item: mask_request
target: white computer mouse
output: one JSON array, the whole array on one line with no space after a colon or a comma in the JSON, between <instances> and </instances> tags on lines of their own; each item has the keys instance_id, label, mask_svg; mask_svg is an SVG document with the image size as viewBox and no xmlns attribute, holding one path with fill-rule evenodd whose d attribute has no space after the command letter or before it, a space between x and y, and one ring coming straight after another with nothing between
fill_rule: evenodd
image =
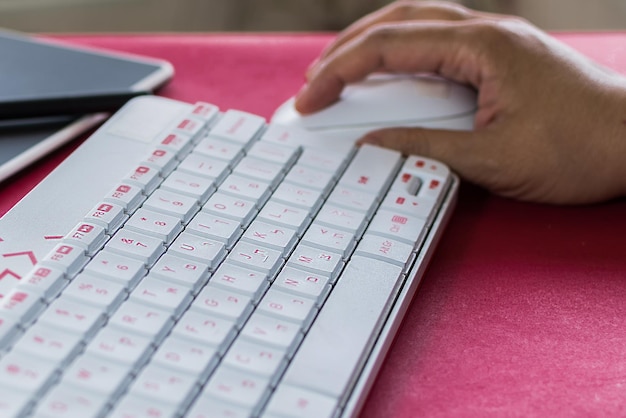
<instances>
[{"instance_id":1,"label":"white computer mouse","mask_svg":"<svg viewBox=\"0 0 626 418\"><path fill-rule=\"evenodd\" d=\"M464 130L473 129L474 115L477 107L475 91L469 87L438 77L426 75L402 75L378 74L373 75L361 82L349 85L345 88L337 102L322 110L308 115L302 115L294 109L294 98L289 99L277 109L272 118L272 122L288 126L293 126L330 137L351 140L356 140L369 131L385 127L412 126Z\"/></svg>"}]
</instances>

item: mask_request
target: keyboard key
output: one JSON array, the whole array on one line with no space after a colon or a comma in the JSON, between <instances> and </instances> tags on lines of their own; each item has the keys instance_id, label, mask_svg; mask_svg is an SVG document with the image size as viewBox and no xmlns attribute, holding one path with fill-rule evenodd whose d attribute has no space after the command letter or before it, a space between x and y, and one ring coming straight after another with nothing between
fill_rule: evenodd
<instances>
[{"instance_id":1,"label":"keyboard key","mask_svg":"<svg viewBox=\"0 0 626 418\"><path fill-rule=\"evenodd\" d=\"M192 297L187 287L156 278L149 274L132 292L129 297L129 301L133 301L157 307L167 312L175 318L179 316L191 302Z\"/></svg>"},{"instance_id":2,"label":"keyboard key","mask_svg":"<svg viewBox=\"0 0 626 418\"><path fill-rule=\"evenodd\" d=\"M307 230L302 240L302 242L310 246L330 250L334 252L339 253L345 258L351 254L356 244L354 234L331 226L328 226L314 222Z\"/></svg>"},{"instance_id":3,"label":"keyboard key","mask_svg":"<svg viewBox=\"0 0 626 418\"><path fill-rule=\"evenodd\" d=\"M192 290L192 293L195 293L205 284L209 277L209 268L208 264L202 263L179 257L166 253L156 263L151 270L151 275L176 284L182 285Z\"/></svg>"},{"instance_id":4,"label":"keyboard key","mask_svg":"<svg viewBox=\"0 0 626 418\"><path fill-rule=\"evenodd\" d=\"M366 213L339 207L331 204L327 204L320 210L315 218L315 221L322 224L338 228L349 232L353 234L357 237L361 235L366 226Z\"/></svg>"},{"instance_id":5,"label":"keyboard key","mask_svg":"<svg viewBox=\"0 0 626 418\"><path fill-rule=\"evenodd\" d=\"M176 166L178 164L178 160L176 158L176 151L162 147L157 147L147 155L144 161L146 164L156 168L162 176L166 176L170 174Z\"/></svg>"},{"instance_id":6,"label":"keyboard key","mask_svg":"<svg viewBox=\"0 0 626 418\"><path fill-rule=\"evenodd\" d=\"M170 190L157 189L146 201L143 206L145 208L177 217L185 224L189 221L194 214L198 211L199 207L196 199L191 197L169 191Z\"/></svg>"},{"instance_id":7,"label":"keyboard key","mask_svg":"<svg viewBox=\"0 0 626 418\"><path fill-rule=\"evenodd\" d=\"M326 171L302 164L302 157L299 163L293 166L285 178L285 183L299 185L320 191L324 195L334 182L335 171ZM305 151L306 154L309 151Z\"/></svg>"},{"instance_id":8,"label":"keyboard key","mask_svg":"<svg viewBox=\"0 0 626 418\"><path fill-rule=\"evenodd\" d=\"M319 208L322 195L322 191L295 184L291 184L285 182L280 184L272 196L272 200L279 201L285 203L290 203L299 207L306 209L311 213L315 213Z\"/></svg>"},{"instance_id":9,"label":"keyboard key","mask_svg":"<svg viewBox=\"0 0 626 418\"><path fill-rule=\"evenodd\" d=\"M71 333L86 337L91 336L104 322L103 310L99 308L74 301L63 295L54 301L39 318L39 322L47 325L65 330Z\"/></svg>"},{"instance_id":10,"label":"keyboard key","mask_svg":"<svg viewBox=\"0 0 626 418\"><path fill-rule=\"evenodd\" d=\"M259 213L258 218L270 223L293 229L300 235L304 232L310 221L309 210L296 207L290 204L281 202L271 198Z\"/></svg>"},{"instance_id":11,"label":"keyboard key","mask_svg":"<svg viewBox=\"0 0 626 418\"><path fill-rule=\"evenodd\" d=\"M42 259L41 263L62 271L68 276L72 276L82 268L88 260L84 249L78 246L67 244L58 244Z\"/></svg>"},{"instance_id":12,"label":"keyboard key","mask_svg":"<svg viewBox=\"0 0 626 418\"><path fill-rule=\"evenodd\" d=\"M244 239L251 243L254 243L280 251L281 251L284 256L291 252L297 240L296 230L286 227L274 225L256 219L247 229L243 236Z\"/></svg>"},{"instance_id":13,"label":"keyboard key","mask_svg":"<svg viewBox=\"0 0 626 418\"><path fill-rule=\"evenodd\" d=\"M256 180L260 180L269 184L273 188L283 175L284 166L280 164L275 163L248 156L246 156L241 160L233 170L233 174L244 176Z\"/></svg>"},{"instance_id":14,"label":"keyboard key","mask_svg":"<svg viewBox=\"0 0 626 418\"><path fill-rule=\"evenodd\" d=\"M128 394L113 408L111 413L106 418L173 418L177 416L178 409L176 406L154 401L156 400L132 394Z\"/></svg>"},{"instance_id":15,"label":"keyboard key","mask_svg":"<svg viewBox=\"0 0 626 418\"><path fill-rule=\"evenodd\" d=\"M172 335L181 338L188 339L213 347L221 354L225 351L235 337L236 325L233 319L226 319L218 317L210 313L191 310L185 313L180 319L172 331Z\"/></svg>"},{"instance_id":16,"label":"keyboard key","mask_svg":"<svg viewBox=\"0 0 626 418\"><path fill-rule=\"evenodd\" d=\"M273 377L278 376L286 365L286 355L284 350L271 347L242 339L238 339L230 348L224 358L223 363L238 369L246 371L273 379Z\"/></svg>"},{"instance_id":17,"label":"keyboard key","mask_svg":"<svg viewBox=\"0 0 626 418\"><path fill-rule=\"evenodd\" d=\"M192 140L190 136L184 134L172 133L168 133L159 138L157 142L159 147L161 147L172 150L176 154L176 158L180 160L186 155L193 145Z\"/></svg>"},{"instance_id":18,"label":"keyboard key","mask_svg":"<svg viewBox=\"0 0 626 418\"><path fill-rule=\"evenodd\" d=\"M218 106L208 103L199 101L195 103L192 111L191 112L192 116L200 119L206 123L212 121L217 117L219 110Z\"/></svg>"},{"instance_id":19,"label":"keyboard key","mask_svg":"<svg viewBox=\"0 0 626 418\"><path fill-rule=\"evenodd\" d=\"M249 156L276 163L282 166L291 166L300 152L299 148L281 145L263 140L253 143L247 153Z\"/></svg>"},{"instance_id":20,"label":"keyboard key","mask_svg":"<svg viewBox=\"0 0 626 418\"><path fill-rule=\"evenodd\" d=\"M110 239L106 246L107 250L129 257L139 260L148 266L152 266L165 250L162 240L157 238L148 236L128 229L121 229Z\"/></svg>"},{"instance_id":21,"label":"keyboard key","mask_svg":"<svg viewBox=\"0 0 626 418\"><path fill-rule=\"evenodd\" d=\"M436 200L428 198L413 196L403 192L390 191L381 204L381 208L383 209L400 212L421 219L426 220L427 225L430 225L435 214Z\"/></svg>"},{"instance_id":22,"label":"keyboard key","mask_svg":"<svg viewBox=\"0 0 626 418\"><path fill-rule=\"evenodd\" d=\"M195 216L187 226L186 231L197 234L201 236L211 238L225 243L227 249L231 248L234 243L243 234L243 229L239 226L242 224L238 221L215 215L204 212L200 212Z\"/></svg>"},{"instance_id":23,"label":"keyboard key","mask_svg":"<svg viewBox=\"0 0 626 418\"><path fill-rule=\"evenodd\" d=\"M300 244L296 248L289 258L287 264L292 267L310 272L327 276L333 281L342 269L344 263L341 254Z\"/></svg>"},{"instance_id":24,"label":"keyboard key","mask_svg":"<svg viewBox=\"0 0 626 418\"><path fill-rule=\"evenodd\" d=\"M372 220L368 230L369 233L378 234L387 237L405 242L413 246L420 242L426 231L426 225L424 220L408 215L394 211L383 210L379 210Z\"/></svg>"},{"instance_id":25,"label":"keyboard key","mask_svg":"<svg viewBox=\"0 0 626 418\"><path fill-rule=\"evenodd\" d=\"M203 210L210 213L239 221L242 227L246 227L257 212L257 209L254 200L244 199L226 194L222 193L219 191L213 195L203 207Z\"/></svg>"},{"instance_id":26,"label":"keyboard key","mask_svg":"<svg viewBox=\"0 0 626 418\"><path fill-rule=\"evenodd\" d=\"M223 263L212 276L210 282L212 286L220 287L235 292L244 294L250 297L255 301L263 294L270 285L267 274L228 263Z\"/></svg>"},{"instance_id":27,"label":"keyboard key","mask_svg":"<svg viewBox=\"0 0 626 418\"><path fill-rule=\"evenodd\" d=\"M104 202L96 205L85 217L85 221L100 225L105 229L106 234L110 235L119 228L126 218L123 206Z\"/></svg>"},{"instance_id":28,"label":"keyboard key","mask_svg":"<svg viewBox=\"0 0 626 418\"><path fill-rule=\"evenodd\" d=\"M172 316L167 312L161 309L143 304L135 301L129 300L120 307L109 320L109 324L153 339L153 341L160 341L167 333L173 324Z\"/></svg>"},{"instance_id":29,"label":"keyboard key","mask_svg":"<svg viewBox=\"0 0 626 418\"><path fill-rule=\"evenodd\" d=\"M74 356L79 348L79 344L83 337L50 327L42 323L36 323L28 329L13 348L14 351L30 354L31 356L49 360L62 366L68 359Z\"/></svg>"},{"instance_id":30,"label":"keyboard key","mask_svg":"<svg viewBox=\"0 0 626 418\"><path fill-rule=\"evenodd\" d=\"M252 309L251 298L240 293L227 289L220 288L209 283L198 295L192 304L192 308L208 313L236 321L238 326L246 320Z\"/></svg>"},{"instance_id":31,"label":"keyboard key","mask_svg":"<svg viewBox=\"0 0 626 418\"><path fill-rule=\"evenodd\" d=\"M15 337L19 336L18 319L10 316L6 314L0 312L0 352L11 343Z\"/></svg>"},{"instance_id":32,"label":"keyboard key","mask_svg":"<svg viewBox=\"0 0 626 418\"><path fill-rule=\"evenodd\" d=\"M230 174L220 186L218 190L226 194L242 199L254 201L257 208L261 208L271 193L270 183L263 181L252 179L236 174Z\"/></svg>"},{"instance_id":33,"label":"keyboard key","mask_svg":"<svg viewBox=\"0 0 626 418\"><path fill-rule=\"evenodd\" d=\"M152 351L151 339L145 336L139 335L135 330L131 329L120 328L115 326L108 325L102 329L86 347L86 351L87 355L92 355L99 358L103 358L117 365L122 365L127 368L127 372L131 370L130 366L138 366L144 363ZM95 379L93 384L96 384Z\"/></svg>"},{"instance_id":34,"label":"keyboard key","mask_svg":"<svg viewBox=\"0 0 626 418\"><path fill-rule=\"evenodd\" d=\"M234 165L243 157L243 145L216 138L206 137L200 141L194 150L194 153L198 153L210 157L216 158L227 162L230 167Z\"/></svg>"},{"instance_id":35,"label":"keyboard key","mask_svg":"<svg viewBox=\"0 0 626 418\"><path fill-rule=\"evenodd\" d=\"M69 244L81 247L86 251L87 255L92 255L103 246L108 238L105 234L105 228L99 225L85 222L81 222L71 231L65 236L64 241Z\"/></svg>"},{"instance_id":36,"label":"keyboard key","mask_svg":"<svg viewBox=\"0 0 626 418\"><path fill-rule=\"evenodd\" d=\"M178 170L213 180L217 184L221 183L225 177L229 172L229 166L227 162L198 153L193 152L184 159L178 167Z\"/></svg>"},{"instance_id":37,"label":"keyboard key","mask_svg":"<svg viewBox=\"0 0 626 418\"><path fill-rule=\"evenodd\" d=\"M297 163L299 164L319 170L327 171L334 174L338 172L342 169L347 158L354 152L351 148L346 147L341 150L339 149L333 149L333 153L322 149L305 148Z\"/></svg>"},{"instance_id":38,"label":"keyboard key","mask_svg":"<svg viewBox=\"0 0 626 418\"><path fill-rule=\"evenodd\" d=\"M85 268L85 272L111 280L121 284L128 290L132 289L146 273L145 264L139 260L134 259L121 255L110 252L105 250L98 253Z\"/></svg>"},{"instance_id":39,"label":"keyboard key","mask_svg":"<svg viewBox=\"0 0 626 418\"><path fill-rule=\"evenodd\" d=\"M337 184L379 196L385 186L390 182L393 175L401 163L401 156L399 152L368 145L364 145L358 149L355 156Z\"/></svg>"},{"instance_id":40,"label":"keyboard key","mask_svg":"<svg viewBox=\"0 0 626 418\"><path fill-rule=\"evenodd\" d=\"M328 201L338 206L352 210L362 212L368 217L373 213L377 199L377 194L355 190L341 185L338 185L329 196Z\"/></svg>"},{"instance_id":41,"label":"keyboard key","mask_svg":"<svg viewBox=\"0 0 626 418\"><path fill-rule=\"evenodd\" d=\"M395 264L403 268L408 267L413 260L412 253L413 249L412 245L389 238L370 234L365 234L358 246L355 252L356 255L362 255L366 257L371 257Z\"/></svg>"},{"instance_id":42,"label":"keyboard key","mask_svg":"<svg viewBox=\"0 0 626 418\"><path fill-rule=\"evenodd\" d=\"M44 416L47 418L81 418L98 416L103 409L107 402L107 397L102 395L85 391L78 391L74 388L62 386L56 386L39 403L35 411L36 416Z\"/></svg>"},{"instance_id":43,"label":"keyboard key","mask_svg":"<svg viewBox=\"0 0 626 418\"><path fill-rule=\"evenodd\" d=\"M274 317L257 312L255 312L250 318L242 330L241 335L247 339L272 347L285 350L289 356L302 339L302 335L299 325L285 319Z\"/></svg>"},{"instance_id":44,"label":"keyboard key","mask_svg":"<svg viewBox=\"0 0 626 418\"><path fill-rule=\"evenodd\" d=\"M201 395L197 400L195 404L187 414L187 418L247 418L251 416L252 412L251 408L233 404L225 401L208 396Z\"/></svg>"},{"instance_id":45,"label":"keyboard key","mask_svg":"<svg viewBox=\"0 0 626 418\"><path fill-rule=\"evenodd\" d=\"M170 190L191 197L201 204L204 203L215 190L214 181L215 180L182 171L177 169L163 181L160 187L165 190Z\"/></svg>"},{"instance_id":46,"label":"keyboard key","mask_svg":"<svg viewBox=\"0 0 626 418\"><path fill-rule=\"evenodd\" d=\"M323 302L330 291L330 278L324 275L315 274L299 269L297 269L287 266L278 275L272 285L274 287L287 292L305 296L316 301L320 306Z\"/></svg>"},{"instance_id":47,"label":"keyboard key","mask_svg":"<svg viewBox=\"0 0 626 418\"><path fill-rule=\"evenodd\" d=\"M270 289L259 303L257 310L266 314L284 318L297 323L304 329L308 328L315 316L317 312L314 301L305 297L284 292L277 289Z\"/></svg>"},{"instance_id":48,"label":"keyboard key","mask_svg":"<svg viewBox=\"0 0 626 418\"><path fill-rule=\"evenodd\" d=\"M256 244L241 241L235 245L227 258L228 262L265 273L269 276L273 276L282 263L282 252L264 247Z\"/></svg>"},{"instance_id":49,"label":"keyboard key","mask_svg":"<svg viewBox=\"0 0 626 418\"><path fill-rule=\"evenodd\" d=\"M104 313L110 313L116 309L126 296L123 285L109 280L90 275L86 273L80 273L68 286L64 292L64 297L68 297L84 304L97 307L102 309Z\"/></svg>"},{"instance_id":50,"label":"keyboard key","mask_svg":"<svg viewBox=\"0 0 626 418\"><path fill-rule=\"evenodd\" d=\"M44 307L44 303L38 293L21 288L18 286L7 293L0 301L0 316L7 318L12 318L20 322L29 323L33 320Z\"/></svg>"},{"instance_id":51,"label":"keyboard key","mask_svg":"<svg viewBox=\"0 0 626 418\"><path fill-rule=\"evenodd\" d=\"M52 362L34 357L27 353L21 353L16 351L12 351L5 355L0 360L0 387L2 391L6 388L28 393L32 395L37 393L44 389L51 380L56 372L58 366Z\"/></svg>"},{"instance_id":52,"label":"keyboard key","mask_svg":"<svg viewBox=\"0 0 626 418\"><path fill-rule=\"evenodd\" d=\"M210 270L214 270L221 261L222 261L226 254L226 249L224 243L214 240L186 232L182 232L176 239L169 248L169 253L191 260L208 264Z\"/></svg>"},{"instance_id":53,"label":"keyboard key","mask_svg":"<svg viewBox=\"0 0 626 418\"><path fill-rule=\"evenodd\" d=\"M118 205L124 208L127 213L131 213L135 211L143 201L145 197L142 193L141 187L130 184L121 183L113 188L109 193L104 196L104 201Z\"/></svg>"},{"instance_id":54,"label":"keyboard key","mask_svg":"<svg viewBox=\"0 0 626 418\"><path fill-rule=\"evenodd\" d=\"M145 164L140 164L132 170L124 180L126 182L139 186L141 189L143 194L148 195L153 192L163 179L159 176L159 172L158 168Z\"/></svg>"},{"instance_id":55,"label":"keyboard key","mask_svg":"<svg viewBox=\"0 0 626 418\"><path fill-rule=\"evenodd\" d=\"M241 111L233 110L227 110L222 117L210 131L210 136L229 140L241 144L248 144L261 130L265 126L265 121L262 117Z\"/></svg>"},{"instance_id":56,"label":"keyboard key","mask_svg":"<svg viewBox=\"0 0 626 418\"><path fill-rule=\"evenodd\" d=\"M122 364L94 355L93 351L78 357L64 373L62 378L61 385L66 385L100 394L108 398L119 395L128 381L130 381L129 367L125 364Z\"/></svg>"},{"instance_id":57,"label":"keyboard key","mask_svg":"<svg viewBox=\"0 0 626 418\"><path fill-rule=\"evenodd\" d=\"M155 237L166 243L170 243L174 237L178 235L182 229L182 222L176 217L156 212L142 208L140 208L129 219L124 226L124 228L130 230Z\"/></svg>"},{"instance_id":58,"label":"keyboard key","mask_svg":"<svg viewBox=\"0 0 626 418\"><path fill-rule=\"evenodd\" d=\"M157 364L150 363L138 375L130 387L129 394L156 400L179 408L184 407L187 403L195 394L194 386L196 380L191 376L171 369L165 368Z\"/></svg>"},{"instance_id":59,"label":"keyboard key","mask_svg":"<svg viewBox=\"0 0 626 418\"><path fill-rule=\"evenodd\" d=\"M205 396L210 396L230 402L253 408L259 405L263 399L269 384L269 379L264 377L257 376L234 369L222 367L211 377L205 388L204 392Z\"/></svg>"},{"instance_id":60,"label":"keyboard key","mask_svg":"<svg viewBox=\"0 0 626 418\"><path fill-rule=\"evenodd\" d=\"M179 337L176 335L170 335L157 350L152 359L154 363L183 372L193 377L202 381L212 372L218 361L217 352L216 348L208 346L201 342Z\"/></svg>"},{"instance_id":61,"label":"keyboard key","mask_svg":"<svg viewBox=\"0 0 626 418\"><path fill-rule=\"evenodd\" d=\"M37 294L46 301L49 301L56 297L58 294L69 282L64 279L64 275L61 270L48 267L40 266L30 272L20 280L18 288L26 290L30 293Z\"/></svg>"}]
</instances>

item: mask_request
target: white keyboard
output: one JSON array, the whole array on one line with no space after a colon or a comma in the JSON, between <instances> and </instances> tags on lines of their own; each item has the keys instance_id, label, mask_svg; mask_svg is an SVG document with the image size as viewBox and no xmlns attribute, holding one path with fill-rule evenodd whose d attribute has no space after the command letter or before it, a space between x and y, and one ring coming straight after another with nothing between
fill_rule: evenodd
<instances>
[{"instance_id":1,"label":"white keyboard","mask_svg":"<svg viewBox=\"0 0 626 418\"><path fill-rule=\"evenodd\" d=\"M189 104L157 97L136 98L119 111L0 221L0 417L114 417L118 418L211 417L329 417L357 415L453 207L459 180L441 163L370 146L355 148L351 141L330 140L268 123L259 116L232 110L224 112L207 103Z\"/></svg>"}]
</instances>

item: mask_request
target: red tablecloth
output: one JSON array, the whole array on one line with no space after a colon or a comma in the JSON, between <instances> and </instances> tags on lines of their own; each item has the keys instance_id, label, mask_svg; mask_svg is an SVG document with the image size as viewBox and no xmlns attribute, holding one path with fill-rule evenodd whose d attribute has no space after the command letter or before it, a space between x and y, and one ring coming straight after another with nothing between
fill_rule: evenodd
<instances>
[{"instance_id":1,"label":"red tablecloth","mask_svg":"<svg viewBox=\"0 0 626 418\"><path fill-rule=\"evenodd\" d=\"M626 199L599 205L582 207L558 207L528 204L495 197L480 189L463 184L458 207L362 413L364 417L463 416L626 416ZM247 35L162 34L156 35L129 35L63 36L72 42L144 54L169 60L177 70L174 79L160 94L187 101L206 100L223 107L246 110L269 117L274 109L300 87L305 68L331 37L326 35ZM560 34L556 36L604 64L626 72L626 33ZM0 185L0 215L4 213L75 147L73 143Z\"/></svg>"}]
</instances>

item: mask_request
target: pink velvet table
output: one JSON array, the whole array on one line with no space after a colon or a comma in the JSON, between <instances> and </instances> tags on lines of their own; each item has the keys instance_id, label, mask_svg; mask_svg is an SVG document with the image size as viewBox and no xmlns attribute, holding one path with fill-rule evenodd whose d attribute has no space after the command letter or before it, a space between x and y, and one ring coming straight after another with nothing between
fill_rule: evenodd
<instances>
[{"instance_id":1,"label":"pink velvet table","mask_svg":"<svg viewBox=\"0 0 626 418\"><path fill-rule=\"evenodd\" d=\"M364 408L362 417L471 416L626 416L626 199L587 207L559 207L529 204L499 198L468 184L463 184L457 209ZM269 117L274 109L300 87L305 68L331 38L327 35L250 35L161 34L155 35L129 35L61 36L71 42L143 54L170 60L177 72L172 82L159 94L191 102L199 100L210 101L224 108L239 108ZM604 64L626 73L626 33L560 34L556 36ZM78 144L73 143L0 185L0 215L4 214Z\"/></svg>"}]
</instances>

